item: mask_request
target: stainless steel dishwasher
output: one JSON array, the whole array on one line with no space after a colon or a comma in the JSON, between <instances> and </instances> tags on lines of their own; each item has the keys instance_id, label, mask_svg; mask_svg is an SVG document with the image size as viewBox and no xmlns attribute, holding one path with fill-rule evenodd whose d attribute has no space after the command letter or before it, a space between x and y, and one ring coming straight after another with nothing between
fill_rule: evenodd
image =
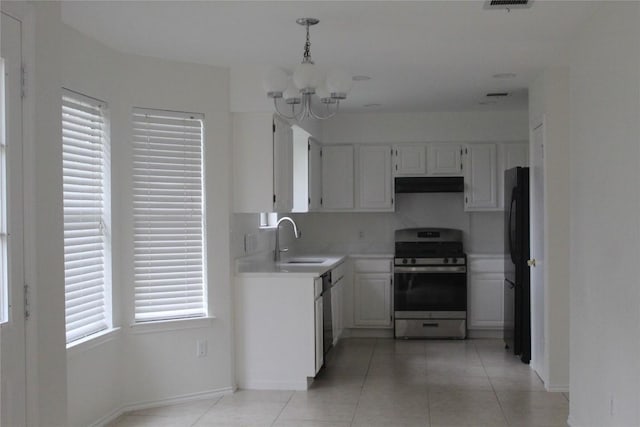
<instances>
[{"instance_id":1,"label":"stainless steel dishwasher","mask_svg":"<svg viewBox=\"0 0 640 427\"><path fill-rule=\"evenodd\" d=\"M323 293L322 291L323 313L323 354L326 355L332 347L333 343L332 309L331 302L331 290L332 286L331 271L329 271L321 276L322 280L322 285Z\"/></svg>"}]
</instances>

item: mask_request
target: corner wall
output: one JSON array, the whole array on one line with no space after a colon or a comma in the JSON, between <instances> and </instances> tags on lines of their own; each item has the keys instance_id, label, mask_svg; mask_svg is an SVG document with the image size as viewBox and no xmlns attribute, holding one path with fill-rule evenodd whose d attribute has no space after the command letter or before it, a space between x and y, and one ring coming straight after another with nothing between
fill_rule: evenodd
<instances>
[{"instance_id":1,"label":"corner wall","mask_svg":"<svg viewBox=\"0 0 640 427\"><path fill-rule=\"evenodd\" d=\"M123 409L189 396L205 396L233 389L231 302L229 240L230 216L230 131L228 70L124 54L113 50L63 24L58 2L38 2L33 5L36 12L36 114L35 129L36 211L37 299L38 395L40 420L33 425L83 426L106 420ZM205 164L207 272L210 320L151 328L133 327L132 205L131 184L130 114L133 106L205 113ZM114 326L121 329L109 337L65 350L61 132L61 86L107 101L111 125L113 273ZM196 340L208 340L208 356L196 358Z\"/></svg>"},{"instance_id":2,"label":"corner wall","mask_svg":"<svg viewBox=\"0 0 640 427\"><path fill-rule=\"evenodd\" d=\"M640 365L637 358L640 353L640 281L638 277L638 265L640 258L640 163L640 2L629 2L603 2L598 12L584 25L571 50L570 66L571 138L570 148L571 228L571 366L570 422L572 426L640 426Z\"/></svg>"}]
</instances>

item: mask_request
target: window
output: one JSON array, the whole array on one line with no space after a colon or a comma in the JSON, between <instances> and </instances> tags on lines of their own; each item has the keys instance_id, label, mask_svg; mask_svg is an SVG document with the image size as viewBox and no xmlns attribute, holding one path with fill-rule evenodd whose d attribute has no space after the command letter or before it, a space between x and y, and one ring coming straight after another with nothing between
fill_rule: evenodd
<instances>
[{"instance_id":1,"label":"window","mask_svg":"<svg viewBox=\"0 0 640 427\"><path fill-rule=\"evenodd\" d=\"M134 316L136 322L166 320L206 316L204 269L203 163L203 115L136 108L133 112L133 173L134 273L135 289Z\"/></svg>"},{"instance_id":2,"label":"window","mask_svg":"<svg viewBox=\"0 0 640 427\"><path fill-rule=\"evenodd\" d=\"M68 344L111 327L110 278L109 210L108 191L108 169L106 165L108 146L105 122L105 103L101 101L64 89L62 101L63 172L64 240L66 339Z\"/></svg>"},{"instance_id":3,"label":"window","mask_svg":"<svg viewBox=\"0 0 640 427\"><path fill-rule=\"evenodd\" d=\"M0 323L6 322L8 318L8 252L6 210L7 193L6 144L5 119L6 115L5 102L5 83L4 79L5 73L4 60L0 58Z\"/></svg>"},{"instance_id":4,"label":"window","mask_svg":"<svg viewBox=\"0 0 640 427\"><path fill-rule=\"evenodd\" d=\"M278 213L272 212L263 212L261 213L260 214L260 221L259 228L275 228L277 224L278 218Z\"/></svg>"}]
</instances>

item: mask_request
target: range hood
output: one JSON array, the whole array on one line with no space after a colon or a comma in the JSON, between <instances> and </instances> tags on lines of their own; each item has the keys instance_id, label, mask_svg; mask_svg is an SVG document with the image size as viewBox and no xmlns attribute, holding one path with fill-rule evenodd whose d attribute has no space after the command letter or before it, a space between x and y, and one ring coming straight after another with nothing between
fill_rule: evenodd
<instances>
[{"instance_id":1,"label":"range hood","mask_svg":"<svg viewBox=\"0 0 640 427\"><path fill-rule=\"evenodd\" d=\"M464 181L463 177L404 177L400 178L395 178L395 193L429 193L460 192L464 192Z\"/></svg>"}]
</instances>

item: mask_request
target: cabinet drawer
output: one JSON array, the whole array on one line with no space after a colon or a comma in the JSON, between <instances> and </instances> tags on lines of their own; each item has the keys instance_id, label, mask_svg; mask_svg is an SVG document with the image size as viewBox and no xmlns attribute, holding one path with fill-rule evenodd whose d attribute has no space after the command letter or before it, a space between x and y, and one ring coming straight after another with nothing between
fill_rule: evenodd
<instances>
[{"instance_id":1,"label":"cabinet drawer","mask_svg":"<svg viewBox=\"0 0 640 427\"><path fill-rule=\"evenodd\" d=\"M337 266L333 269L331 275L332 279L332 283L336 283L342 279L344 277L346 268L344 262Z\"/></svg>"},{"instance_id":2,"label":"cabinet drawer","mask_svg":"<svg viewBox=\"0 0 640 427\"><path fill-rule=\"evenodd\" d=\"M373 273L390 273L392 270L392 259L356 259L354 262L354 268L356 272Z\"/></svg>"}]
</instances>

